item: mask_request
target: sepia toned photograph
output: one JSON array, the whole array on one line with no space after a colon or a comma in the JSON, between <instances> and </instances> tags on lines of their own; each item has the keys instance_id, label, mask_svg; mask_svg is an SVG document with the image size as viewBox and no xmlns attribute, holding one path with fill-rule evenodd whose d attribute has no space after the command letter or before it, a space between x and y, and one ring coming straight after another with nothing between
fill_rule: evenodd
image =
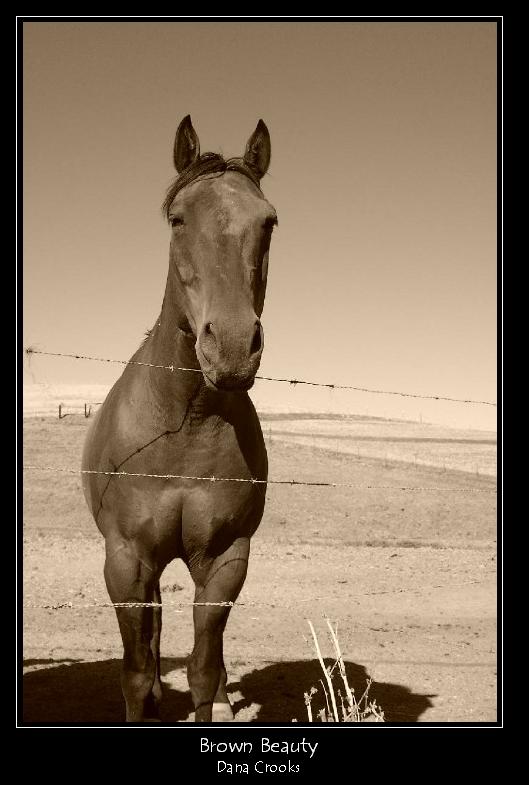
<instances>
[{"instance_id":1,"label":"sepia toned photograph","mask_svg":"<svg viewBox=\"0 0 529 785\"><path fill-rule=\"evenodd\" d=\"M501 18L18 17L19 202L19 429L20 439L19 727L211 724L226 727L221 741L205 729L197 752L216 774L307 773L319 753L310 731L324 724L474 726L499 724L497 450L498 400L498 275L501 268ZM240 747L230 747L230 728L247 724L304 729L293 743L248 734Z\"/></svg>"}]
</instances>

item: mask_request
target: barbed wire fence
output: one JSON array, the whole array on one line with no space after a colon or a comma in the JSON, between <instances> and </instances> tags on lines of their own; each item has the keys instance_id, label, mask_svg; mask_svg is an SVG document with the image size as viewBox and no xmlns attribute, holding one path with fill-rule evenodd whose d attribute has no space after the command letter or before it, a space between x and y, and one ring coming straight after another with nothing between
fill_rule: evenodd
<instances>
[{"instance_id":1,"label":"barbed wire fence","mask_svg":"<svg viewBox=\"0 0 529 785\"><path fill-rule=\"evenodd\" d=\"M75 475L101 475L123 478L144 478L168 481L175 480L229 483L240 483L310 487L319 487L412 492L479 493L496 494L496 488L472 487L449 487L395 486L337 482L223 477L94 470L73 469L65 467L41 466L27 464L22 467L24 471L48 472ZM497 407L497 402L407 392L383 390L358 386L316 382L307 380L261 376L257 375L255 379L284 383L294 386L301 385L418 399L455 402L459 403ZM202 373L201 369L149 363L139 361L104 358L87 355L45 351L28 346L24 353L29 357L34 354L125 365L135 365L173 372ZM162 607L162 602L124 602L120 603L92 600L86 603L74 603L70 601L49 604L43 603L26 603L23 607L27 609L54 610L71 609L142 607ZM323 597L301 598L294 606L279 603L233 602L229 601L215 602L182 602L165 599L163 604L181 608L196 606L245 607L268 607L286 609L297 608L299 602L318 602L331 599L339 599L334 594ZM388 594L419 593L430 590L482 584L487 581L481 580L426 587L366 592L354 595L354 597L376 596ZM86 407L99 406L104 402L84 402L84 415L89 418L91 411ZM59 419L69 415L62 411L63 403L59 407Z\"/></svg>"},{"instance_id":2,"label":"barbed wire fence","mask_svg":"<svg viewBox=\"0 0 529 785\"><path fill-rule=\"evenodd\" d=\"M496 489L469 487L458 488L452 487L445 488L437 487L372 485L368 484L348 483L318 481L284 480L249 478L232 478L226 477L147 473L116 471L71 469L58 467L23 465L24 470L62 473L74 475L98 475L122 477L139 477L166 480L172 479L227 483L246 483L254 485L275 485L323 487L376 490L413 491L420 491L427 492L436 491L472 493L496 493Z\"/></svg>"},{"instance_id":3,"label":"barbed wire fence","mask_svg":"<svg viewBox=\"0 0 529 785\"><path fill-rule=\"evenodd\" d=\"M424 394L385 390L333 383L324 383L292 378L273 377L257 375L256 379L260 380L286 383L293 386L304 385L333 389L349 390L359 392L419 399L445 401L497 407L497 402L470 399L466 399L430 394ZM115 363L125 365L134 365L177 372L185 372L202 374L202 370L198 368L179 367L174 365L162 365L132 360L111 359L78 354L51 352L36 349L29 347L24 350L27 356L35 354L108 363Z\"/></svg>"},{"instance_id":4,"label":"barbed wire fence","mask_svg":"<svg viewBox=\"0 0 529 785\"><path fill-rule=\"evenodd\" d=\"M167 599L162 602L121 602L101 601L94 598L85 603L77 603L70 601L44 604L32 603L25 603L23 608L38 610L80 610L98 608L123 608L128 607L139 608L146 607L159 608L167 606L182 608L208 606L220 607L271 608L282 610L296 610L300 603L308 603L342 599L334 595L323 595L325 596L304 597L297 599L295 603L240 601L205 602L197 601L179 601ZM484 579L445 584L438 584L411 588L403 588L348 594L348 600L362 597L381 596L399 594L420 594L426 591L441 589L453 589L471 585L481 585L488 582Z\"/></svg>"}]
</instances>

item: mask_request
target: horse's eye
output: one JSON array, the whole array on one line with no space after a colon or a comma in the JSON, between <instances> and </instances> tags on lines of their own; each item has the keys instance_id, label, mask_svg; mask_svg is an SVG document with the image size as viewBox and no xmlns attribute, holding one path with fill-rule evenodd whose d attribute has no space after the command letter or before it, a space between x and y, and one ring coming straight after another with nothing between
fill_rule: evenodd
<instances>
[{"instance_id":1,"label":"horse's eye","mask_svg":"<svg viewBox=\"0 0 529 785\"><path fill-rule=\"evenodd\" d=\"M170 222L173 227L183 225L184 221L182 217L176 216L171 216L170 221Z\"/></svg>"}]
</instances>

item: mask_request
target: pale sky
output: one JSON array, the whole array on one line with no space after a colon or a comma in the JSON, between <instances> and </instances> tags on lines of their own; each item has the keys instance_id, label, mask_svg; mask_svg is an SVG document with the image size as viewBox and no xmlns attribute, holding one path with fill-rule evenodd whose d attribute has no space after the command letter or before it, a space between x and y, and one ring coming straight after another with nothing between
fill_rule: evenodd
<instances>
[{"instance_id":1,"label":"pale sky","mask_svg":"<svg viewBox=\"0 0 529 785\"><path fill-rule=\"evenodd\" d=\"M172 149L176 125L189 112L204 150L240 155L259 118L267 123L272 139L272 165L261 186L279 214L279 227L272 240L267 298L264 311L265 347L260 374L404 391L496 401L496 124L496 25L491 22L183 22L33 22L24 24L24 343L46 350L128 359L160 311L167 273L169 230L159 212L166 187L173 178ZM383 396L336 395L311 389L261 382L255 389L256 400L288 409L326 406L377 415L414 417L454 425L493 428L495 408L421 402ZM111 383L122 370L120 366L34 356L26 383Z\"/></svg>"}]
</instances>

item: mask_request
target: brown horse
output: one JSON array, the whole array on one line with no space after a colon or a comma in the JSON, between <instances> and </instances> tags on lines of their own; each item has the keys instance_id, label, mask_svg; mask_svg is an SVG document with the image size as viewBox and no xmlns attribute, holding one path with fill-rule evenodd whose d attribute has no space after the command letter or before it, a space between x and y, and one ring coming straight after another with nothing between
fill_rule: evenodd
<instances>
[{"instance_id":1,"label":"brown horse","mask_svg":"<svg viewBox=\"0 0 529 785\"><path fill-rule=\"evenodd\" d=\"M86 438L82 469L147 474L172 474L196 477L267 479L267 455L258 418L247 391L253 384L263 349L263 333L260 320L265 296L269 245L277 214L258 186L270 162L270 136L261 119L248 142L243 158L225 159L211 152L201 155L198 138L188 115L179 125L174 143L174 162L178 175L168 192L162 209L172 227L167 282L160 316L132 361L197 369L189 372L129 364L109 393ZM185 562L195 584L195 603L235 602L245 580L252 536L262 519L267 484L84 474L84 491L87 502L106 543L105 581L113 603L161 603L159 580L166 565L177 557ZM128 722L156 721L161 697L160 668L161 607L116 607L124 649L122 685ZM230 606L199 604L193 607L194 647L188 661L188 679L198 723L234 719L226 691L227 678L223 658L223 634Z\"/></svg>"}]
</instances>

